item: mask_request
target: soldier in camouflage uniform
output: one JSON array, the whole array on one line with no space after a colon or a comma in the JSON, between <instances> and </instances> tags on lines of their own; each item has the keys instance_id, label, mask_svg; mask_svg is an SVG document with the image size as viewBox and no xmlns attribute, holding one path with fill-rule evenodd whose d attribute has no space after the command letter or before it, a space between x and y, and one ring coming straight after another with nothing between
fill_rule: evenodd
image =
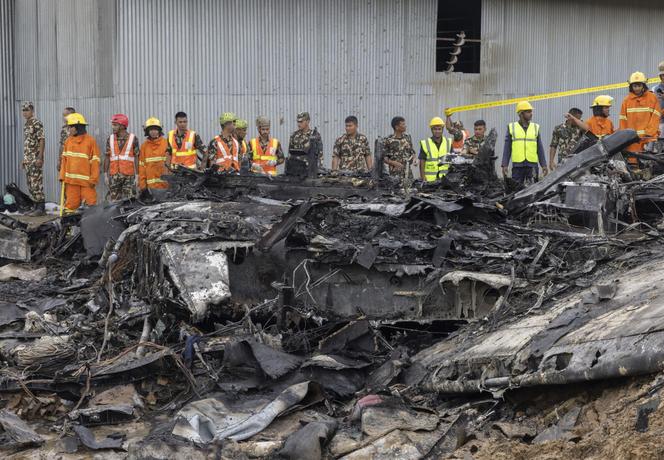
<instances>
[{"instance_id":1,"label":"soldier in camouflage uniform","mask_svg":"<svg viewBox=\"0 0 664 460\"><path fill-rule=\"evenodd\" d=\"M108 188L111 202L115 202L133 198L136 188L136 177L138 173L139 142L137 137L127 131L129 122L127 117L122 114L116 114L111 117L112 135L108 137L106 142L104 163L105 181ZM111 149L111 142L114 142L113 147L113 152ZM122 158L125 153L129 159ZM131 145L124 147L131 140Z\"/></svg>"},{"instance_id":2,"label":"soldier in camouflage uniform","mask_svg":"<svg viewBox=\"0 0 664 460\"><path fill-rule=\"evenodd\" d=\"M406 177L406 173L415 157L415 153L410 135L406 133L406 123L404 118L397 116L392 119L391 124L394 132L383 140L384 158L384 163L388 165L390 175L400 178L402 180Z\"/></svg>"},{"instance_id":3,"label":"soldier in camouflage uniform","mask_svg":"<svg viewBox=\"0 0 664 460\"><path fill-rule=\"evenodd\" d=\"M302 112L297 114L297 118L298 130L292 133L289 140L289 149L307 151L309 148L312 135L321 145L321 150L319 156L319 167L323 167L323 159L322 140L320 134L316 131L314 132L310 127L310 116L308 112Z\"/></svg>"},{"instance_id":4,"label":"soldier in camouflage uniform","mask_svg":"<svg viewBox=\"0 0 664 460\"><path fill-rule=\"evenodd\" d=\"M549 161L551 169L555 168L557 164L562 164L565 160L571 156L573 150L584 133L582 129L567 119L565 122L555 127L552 136L549 153ZM579 120L582 116L582 111L577 108L573 108L568 112ZM558 155L558 162L555 161L556 151Z\"/></svg>"},{"instance_id":5,"label":"soldier in camouflage uniform","mask_svg":"<svg viewBox=\"0 0 664 460\"><path fill-rule=\"evenodd\" d=\"M35 208L29 215L43 215L45 212L45 198L43 186L43 169L45 140L43 124L34 115L34 104L31 102L22 102L22 114L26 121L24 127L24 158L22 164L23 169L26 171L27 181L30 192L35 203Z\"/></svg>"},{"instance_id":6,"label":"soldier in camouflage uniform","mask_svg":"<svg viewBox=\"0 0 664 460\"><path fill-rule=\"evenodd\" d=\"M462 151L462 155L469 156L473 156L479 154L479 149L485 139L486 125L485 120L477 120L474 124L474 135L464 141Z\"/></svg>"},{"instance_id":7,"label":"soldier in camouflage uniform","mask_svg":"<svg viewBox=\"0 0 664 460\"><path fill-rule=\"evenodd\" d=\"M358 119L354 116L350 116L345 119L345 127L346 133L337 139L334 145L332 161L332 170L342 170L357 171L361 172L369 170L373 167L373 161L367 137L364 134L358 133Z\"/></svg>"},{"instance_id":8,"label":"soldier in camouflage uniform","mask_svg":"<svg viewBox=\"0 0 664 460\"><path fill-rule=\"evenodd\" d=\"M69 137L69 128L67 124L67 116L77 111L72 107L66 107L63 112L63 125L61 129L58 147L57 171L59 173L61 165L62 153L65 140Z\"/></svg>"}]
</instances>

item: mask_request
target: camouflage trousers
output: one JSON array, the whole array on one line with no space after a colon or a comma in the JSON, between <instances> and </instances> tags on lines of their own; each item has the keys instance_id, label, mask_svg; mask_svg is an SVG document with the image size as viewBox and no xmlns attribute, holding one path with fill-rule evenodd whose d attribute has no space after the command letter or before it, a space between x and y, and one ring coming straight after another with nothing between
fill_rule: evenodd
<instances>
[{"instance_id":1,"label":"camouflage trousers","mask_svg":"<svg viewBox=\"0 0 664 460\"><path fill-rule=\"evenodd\" d=\"M35 160L26 159L25 166L28 187L34 201L38 203L45 202L45 198L43 184L43 167L38 167Z\"/></svg>"},{"instance_id":2,"label":"camouflage trousers","mask_svg":"<svg viewBox=\"0 0 664 460\"><path fill-rule=\"evenodd\" d=\"M120 174L117 174L110 177L109 189L110 199L112 201L119 201L131 198L135 195L135 176L128 176Z\"/></svg>"}]
</instances>

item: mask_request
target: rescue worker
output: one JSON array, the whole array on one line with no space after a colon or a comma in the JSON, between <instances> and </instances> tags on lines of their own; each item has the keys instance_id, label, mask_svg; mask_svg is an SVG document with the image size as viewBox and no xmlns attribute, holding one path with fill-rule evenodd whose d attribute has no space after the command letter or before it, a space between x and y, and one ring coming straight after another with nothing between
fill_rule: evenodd
<instances>
[{"instance_id":1,"label":"rescue worker","mask_svg":"<svg viewBox=\"0 0 664 460\"><path fill-rule=\"evenodd\" d=\"M533 106L527 101L522 101L515 105L519 120L508 125L501 167L503 177L507 177L510 160L512 164L512 179L522 185L528 182L536 180L538 164L542 167L542 172L544 176L548 173L547 168L546 158L540 135L540 128L538 124L532 122Z\"/></svg>"},{"instance_id":2,"label":"rescue worker","mask_svg":"<svg viewBox=\"0 0 664 460\"><path fill-rule=\"evenodd\" d=\"M249 157L252 163L252 170L258 172L273 176L277 176L277 165L285 163L285 159L280 142L275 138L270 137L270 120L265 117L257 117L256 124L259 136L250 140L249 146Z\"/></svg>"},{"instance_id":3,"label":"rescue worker","mask_svg":"<svg viewBox=\"0 0 664 460\"><path fill-rule=\"evenodd\" d=\"M127 131L129 121L127 116L123 114L116 114L111 117L112 133L106 141L104 163L103 168L105 175L105 183L108 188L111 202L115 202L133 198L136 187L136 176L138 172L139 142L135 135Z\"/></svg>"},{"instance_id":4,"label":"rescue worker","mask_svg":"<svg viewBox=\"0 0 664 460\"><path fill-rule=\"evenodd\" d=\"M664 135L664 60L658 64L658 69L660 81L653 89L654 93L658 99L660 107L660 111L663 112L660 118L659 133L660 137Z\"/></svg>"},{"instance_id":5,"label":"rescue worker","mask_svg":"<svg viewBox=\"0 0 664 460\"><path fill-rule=\"evenodd\" d=\"M571 121L566 115L565 121L554 128L550 145L549 154L549 165L552 171L558 164L562 164L566 159L570 157L583 134L583 132L579 126ZM583 114L581 110L577 108L572 108L567 112L576 119L581 119ZM556 152L558 156L558 161L556 164Z\"/></svg>"},{"instance_id":6,"label":"rescue worker","mask_svg":"<svg viewBox=\"0 0 664 460\"><path fill-rule=\"evenodd\" d=\"M220 116L219 120L222 132L211 141L208 147L209 160L210 166L216 165L219 171L223 171L239 173L240 168L239 163L240 149L240 145L238 141L233 135L235 128L235 123L236 117L234 113L226 112Z\"/></svg>"},{"instance_id":7,"label":"rescue worker","mask_svg":"<svg viewBox=\"0 0 664 460\"><path fill-rule=\"evenodd\" d=\"M403 180L407 175L407 170L415 157L415 153L412 142L411 136L406 132L407 128L405 119L400 116L396 116L391 121L391 126L393 130L393 134L389 135L383 140L384 152L384 162L388 167L389 174Z\"/></svg>"},{"instance_id":8,"label":"rescue worker","mask_svg":"<svg viewBox=\"0 0 664 460\"><path fill-rule=\"evenodd\" d=\"M631 129L635 130L641 140L625 148L627 152L641 152L645 150L645 145L650 142L656 141L659 135L659 124L661 116L659 103L654 93L648 90L646 76L641 72L638 71L631 74L628 81L629 85L629 93L624 99L621 108L619 120L619 129ZM633 166L637 166L638 162L637 158L631 156L627 156L627 162Z\"/></svg>"},{"instance_id":9,"label":"rescue worker","mask_svg":"<svg viewBox=\"0 0 664 460\"><path fill-rule=\"evenodd\" d=\"M240 145L240 156L241 158L247 155L248 151L248 144L246 138L248 124L247 120L241 119L235 119L235 137Z\"/></svg>"},{"instance_id":10,"label":"rescue worker","mask_svg":"<svg viewBox=\"0 0 664 460\"><path fill-rule=\"evenodd\" d=\"M445 124L448 131L453 137L453 140L451 148L451 152L459 154L462 153L463 147L465 142L470 136L467 130L465 130L463 125L460 121L452 122L450 115L447 115Z\"/></svg>"},{"instance_id":11,"label":"rescue worker","mask_svg":"<svg viewBox=\"0 0 664 460\"><path fill-rule=\"evenodd\" d=\"M67 124L67 115L77 112L73 107L65 107L63 111L63 124L61 128L57 156L57 171L60 172L62 150L63 151L64 142L69 135L69 128Z\"/></svg>"},{"instance_id":12,"label":"rescue worker","mask_svg":"<svg viewBox=\"0 0 664 460\"><path fill-rule=\"evenodd\" d=\"M358 118L352 115L345 118L345 134L336 139L333 149L332 156L332 170L343 170L361 172L367 171L373 169L373 160L369 144L368 139L365 135L358 132Z\"/></svg>"},{"instance_id":13,"label":"rescue worker","mask_svg":"<svg viewBox=\"0 0 664 460\"><path fill-rule=\"evenodd\" d=\"M167 159L168 142L163 136L163 131L161 121L155 117L150 117L145 121L144 128L144 132L147 139L141 144L139 155L139 190L152 189L168 189L168 182L161 177L168 174L169 170L166 163Z\"/></svg>"},{"instance_id":14,"label":"rescue worker","mask_svg":"<svg viewBox=\"0 0 664 460\"><path fill-rule=\"evenodd\" d=\"M190 169L204 169L207 165L207 159L205 147L199 135L194 131L188 129L188 121L187 114L183 112L177 112L175 116L176 129L170 130L168 134L168 144L167 155L169 158L169 164L171 169L182 167Z\"/></svg>"},{"instance_id":15,"label":"rescue worker","mask_svg":"<svg viewBox=\"0 0 664 460\"><path fill-rule=\"evenodd\" d=\"M474 122L474 135L469 138L465 140L461 153L463 155L477 155L481 146L485 139L486 127L485 121L480 119Z\"/></svg>"},{"instance_id":16,"label":"rescue worker","mask_svg":"<svg viewBox=\"0 0 664 460\"><path fill-rule=\"evenodd\" d=\"M22 167L26 173L27 182L30 193L35 204L34 209L28 214L34 216L40 216L45 214L45 198L43 184L44 149L45 143L44 128L42 122L35 117L34 110L34 103L26 101L22 103L22 114L25 120L24 131L24 155L22 163Z\"/></svg>"},{"instance_id":17,"label":"rescue worker","mask_svg":"<svg viewBox=\"0 0 664 460\"><path fill-rule=\"evenodd\" d=\"M570 113L566 114L566 118L580 128L584 133L588 131L600 139L615 132L612 121L609 117L610 113L610 108L613 102L613 97L606 95L598 95L593 101L591 108L593 115L588 120L584 121L576 117Z\"/></svg>"},{"instance_id":18,"label":"rescue worker","mask_svg":"<svg viewBox=\"0 0 664 460\"><path fill-rule=\"evenodd\" d=\"M421 179L425 182L433 182L442 178L447 172L449 168L448 164L440 164L441 160L449 153L453 139L443 138L443 130L446 123L439 117L435 117L430 120L429 126L431 130L432 136L424 140L420 140L420 148L419 157L420 163L419 167Z\"/></svg>"},{"instance_id":19,"label":"rescue worker","mask_svg":"<svg viewBox=\"0 0 664 460\"><path fill-rule=\"evenodd\" d=\"M68 115L67 120L69 131L69 136L65 141L63 148L62 161L59 179L64 182L65 204L64 212L69 213L76 211L83 203L89 206L97 205L96 188L98 182L100 170L100 155L99 148L93 136L88 134L86 129L87 123L84 117L79 112Z\"/></svg>"},{"instance_id":20,"label":"rescue worker","mask_svg":"<svg viewBox=\"0 0 664 460\"><path fill-rule=\"evenodd\" d=\"M297 114L297 121L298 129L291 134L289 141L289 150L297 150L308 151L312 138L318 142L321 147L319 154L319 167L323 167L323 157L322 140L320 134L310 128L310 114L307 112L301 112Z\"/></svg>"}]
</instances>

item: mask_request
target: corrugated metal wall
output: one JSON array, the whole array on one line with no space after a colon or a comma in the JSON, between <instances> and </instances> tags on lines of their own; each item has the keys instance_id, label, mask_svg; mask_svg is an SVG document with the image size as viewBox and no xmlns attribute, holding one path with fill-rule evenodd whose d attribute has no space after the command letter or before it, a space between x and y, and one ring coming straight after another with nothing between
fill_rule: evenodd
<instances>
[{"instance_id":1,"label":"corrugated metal wall","mask_svg":"<svg viewBox=\"0 0 664 460\"><path fill-rule=\"evenodd\" d=\"M14 0L0 0L0 7L0 127L0 195L4 195L4 185L18 180L18 166L15 161L19 156L16 151L16 136L18 131L15 124L14 95L13 35L12 30L14 4Z\"/></svg>"},{"instance_id":2,"label":"corrugated metal wall","mask_svg":"<svg viewBox=\"0 0 664 460\"><path fill-rule=\"evenodd\" d=\"M344 116L355 114L360 120L360 129L371 138L390 133L389 122L393 115L405 115L414 140L428 135L427 120L449 106L618 82L638 68L653 76L658 61L663 59L657 39L664 5L655 0L633 0L627 5L617 0L556 1L532 0L483 0L481 75L435 73L434 62L437 0L344 0L317 3L310 0L87 0L15 0L12 15L11 2L3 0L0 12L3 26L13 21L13 35L2 29L1 69L12 65L9 50L13 49L14 89L2 79L2 98L13 102L13 117L1 119L2 170L0 176L3 181L19 176L21 134L20 100L32 99L47 131L46 189L50 199L57 198L55 156L63 106L73 105L89 119L91 132L102 145L109 131L110 114L126 112L136 133L147 116L156 115L169 127L177 110L188 112L191 126L207 141L218 131L217 118L222 111L233 111L252 122L260 114L273 120L273 133L286 144L298 111L309 111L323 138L328 165L334 139L342 133ZM572 105L587 110L593 95L535 103L535 116L548 143L552 128ZM500 130L515 117L512 107L460 114L460 118L470 130L475 119L482 118ZM619 103L624 91L613 91Z\"/></svg>"}]
</instances>

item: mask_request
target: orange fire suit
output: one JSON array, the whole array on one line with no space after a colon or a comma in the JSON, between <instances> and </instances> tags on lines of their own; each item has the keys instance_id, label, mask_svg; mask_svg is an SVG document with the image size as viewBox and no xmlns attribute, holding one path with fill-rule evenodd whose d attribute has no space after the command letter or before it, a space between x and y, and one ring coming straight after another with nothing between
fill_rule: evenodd
<instances>
[{"instance_id":1,"label":"orange fire suit","mask_svg":"<svg viewBox=\"0 0 664 460\"><path fill-rule=\"evenodd\" d=\"M97 197L95 188L99 178L100 151L94 137L86 133L81 135L69 136L64 142L60 172L60 179L65 185L65 212L72 212L78 209L83 201L88 205L96 205Z\"/></svg>"},{"instance_id":2,"label":"orange fire suit","mask_svg":"<svg viewBox=\"0 0 664 460\"><path fill-rule=\"evenodd\" d=\"M162 137L155 139L148 139L141 145L139 155L139 187L142 191L147 188L152 189L164 189L168 188L168 182L160 177L169 173L165 163L167 159L167 155L168 141Z\"/></svg>"},{"instance_id":3,"label":"orange fire suit","mask_svg":"<svg viewBox=\"0 0 664 460\"><path fill-rule=\"evenodd\" d=\"M619 129L634 129L642 140L628 146L626 150L630 152L639 152L644 150L645 144L656 140L659 134L660 108L656 95L650 91L645 91L640 97L631 92L624 99L621 107ZM637 158L629 158L628 161L633 164L637 164Z\"/></svg>"},{"instance_id":4,"label":"orange fire suit","mask_svg":"<svg viewBox=\"0 0 664 460\"><path fill-rule=\"evenodd\" d=\"M613 134L614 128L612 121L608 117L596 116L591 116L586 122L589 128L589 131L600 139L605 136Z\"/></svg>"}]
</instances>

